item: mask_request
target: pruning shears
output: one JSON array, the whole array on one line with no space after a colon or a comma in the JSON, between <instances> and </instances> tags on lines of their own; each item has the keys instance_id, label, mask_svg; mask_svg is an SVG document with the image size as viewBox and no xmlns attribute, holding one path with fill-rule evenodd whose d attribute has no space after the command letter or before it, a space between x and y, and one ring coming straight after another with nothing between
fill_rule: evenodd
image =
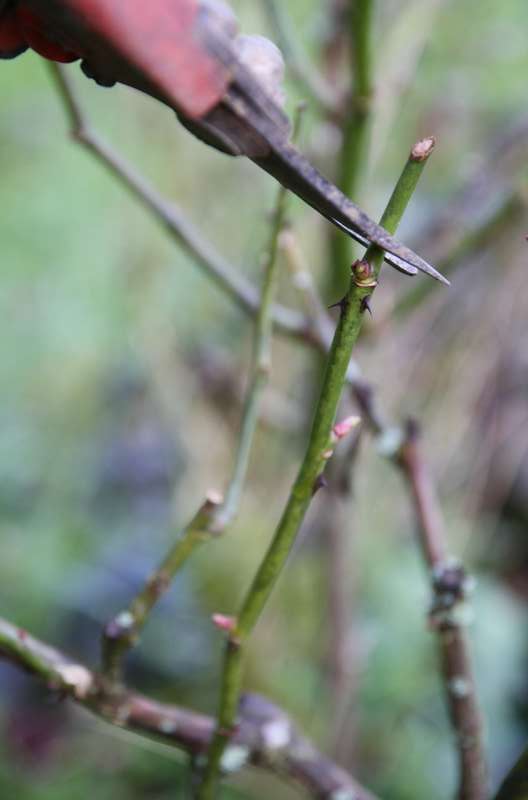
<instances>
[{"instance_id":1,"label":"pruning shears","mask_svg":"<svg viewBox=\"0 0 528 800\"><path fill-rule=\"evenodd\" d=\"M81 58L83 71L102 85L125 84L153 96L174 109L186 127L206 142L230 154L247 156L340 229L362 244L375 244L384 251L386 262L412 276L420 270L447 284L447 280L433 267L377 224L334 185L323 177L289 141L290 127L288 118L253 66L240 57L232 12L223 0L0 0L0 58L16 57L29 47L44 57L60 62L70 62Z\"/></svg>"}]
</instances>

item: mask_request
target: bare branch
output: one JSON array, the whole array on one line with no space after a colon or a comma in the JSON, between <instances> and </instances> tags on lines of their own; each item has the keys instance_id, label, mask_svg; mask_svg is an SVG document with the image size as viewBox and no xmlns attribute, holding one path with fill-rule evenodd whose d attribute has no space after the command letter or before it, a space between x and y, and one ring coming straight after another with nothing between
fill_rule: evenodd
<instances>
[{"instance_id":1,"label":"bare branch","mask_svg":"<svg viewBox=\"0 0 528 800\"><path fill-rule=\"evenodd\" d=\"M161 196L151 184L142 176L119 154L112 149L91 127L76 96L74 85L65 68L53 63L49 68L69 119L73 138L94 155L145 208L155 217L216 284L225 293L232 298L241 309L252 315L256 314L260 306L259 291L227 262L188 220L178 208ZM299 313L281 306L274 306L273 311L275 324L283 333L302 338L309 334L305 320Z\"/></svg>"},{"instance_id":2,"label":"bare branch","mask_svg":"<svg viewBox=\"0 0 528 800\"><path fill-rule=\"evenodd\" d=\"M457 800L484 800L487 796L487 775L483 727L465 628L467 623L468 597L473 583L460 563L449 556L441 511L428 468L420 448L419 433L415 423L409 423L406 438L399 451L397 460L402 470L413 500L417 520L418 536L425 562L431 574L432 603L429 615L430 625L438 639L440 667L446 699L455 736L459 762L459 782Z\"/></svg>"},{"instance_id":3,"label":"bare branch","mask_svg":"<svg viewBox=\"0 0 528 800\"><path fill-rule=\"evenodd\" d=\"M222 531L233 519L238 511L241 495L247 472L251 447L258 423L262 393L268 381L271 368L271 342L273 326L272 306L278 271L279 238L283 227L286 209L287 190L280 186L278 191L268 251L265 258L264 278L261 293L261 303L256 316L250 379L245 401L235 462L230 482L223 503L216 513L213 527L216 532Z\"/></svg>"},{"instance_id":4,"label":"bare branch","mask_svg":"<svg viewBox=\"0 0 528 800\"><path fill-rule=\"evenodd\" d=\"M104 628L102 652L103 672L112 682L117 682L121 679L123 659L131 647L135 645L151 611L168 589L176 574L197 548L214 536L214 524L215 515L222 502L221 496L211 490L206 500L197 513L178 538L158 567L147 580L127 609L116 615Z\"/></svg>"},{"instance_id":5,"label":"bare branch","mask_svg":"<svg viewBox=\"0 0 528 800\"><path fill-rule=\"evenodd\" d=\"M51 691L58 692L111 724L161 740L199 758L206 750L214 729L214 719L177 706L160 703L136 692L111 684L102 676L8 622L0 618L0 657L21 668L43 681ZM319 752L309 740L300 735L296 727L285 713L265 699L254 695L244 697L241 723L226 754L225 766L235 771L249 764L259 767L301 784L317 799L328 800L338 797L353 800L375 800L374 796L345 771Z\"/></svg>"}]
</instances>

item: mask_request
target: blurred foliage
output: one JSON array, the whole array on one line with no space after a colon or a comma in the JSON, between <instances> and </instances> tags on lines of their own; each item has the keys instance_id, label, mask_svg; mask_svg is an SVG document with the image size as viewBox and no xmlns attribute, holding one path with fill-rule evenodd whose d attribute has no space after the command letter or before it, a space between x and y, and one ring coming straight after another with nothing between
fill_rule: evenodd
<instances>
[{"instance_id":1,"label":"blurred foliage","mask_svg":"<svg viewBox=\"0 0 528 800\"><path fill-rule=\"evenodd\" d=\"M231 461L250 342L250 325L87 153L68 141L63 113L41 60L30 54L0 66L0 134L2 278L0 282L0 430L1 614L95 665L100 625L122 606L211 487L223 488ZM487 723L495 785L528 735L526 604L528 598L527 485L519 480L528 452L526 334L525 244L520 226L512 225L491 249L461 263L449 295L438 287L411 316L393 324L389 311L408 284L402 276L385 274L358 358L386 407L398 418L417 413L427 437L429 456L442 487L452 546L478 574L473 632L477 672ZM361 452L346 543L357 584L350 587L350 628L357 678L346 716L354 735L340 745L341 758L368 785L390 800L450 797L454 780L454 760L436 667L434 643L424 628L429 589L412 538L411 512L399 481L366 441ZM411 142L433 132L440 142L403 229L410 239L446 204L526 106L526 0L479 3L431 3L432 34L361 196L373 215L382 205ZM280 513L301 452L318 370L316 359L296 343L276 343L272 383L241 512L233 531L200 551L155 614L130 665L130 679L145 692L210 712L215 708L221 638L208 622L212 611L233 612L259 560ZM4 742L0 755L0 796L24 800L172 798L185 795L184 759L175 752L120 733L52 702L7 666L0 667L0 720ZM177 125L170 111L125 89L101 90L78 75L79 92L95 124L175 202L240 270L257 279L274 185L250 164L234 162L205 148ZM331 725L325 671L327 605L325 595L324 493L319 493L290 566L251 645L247 683L281 703L326 748ZM328 226L296 203L294 217L298 238L323 286ZM315 57L326 27L327 3L293 0L288 5L300 43ZM338 137L312 108L301 143L331 173ZM501 401L504 424L481 418L482 397L499 390L505 363L518 378L515 413ZM293 797L282 784L250 774L237 777L224 797ZM381 59L397 23L416 3L379 3L376 51ZM235 4L247 31L267 31L258 2ZM298 300L285 274L280 299L293 305ZM516 456L496 467L501 446ZM228 402L217 380L227 374ZM291 106L303 92L290 86Z\"/></svg>"}]
</instances>

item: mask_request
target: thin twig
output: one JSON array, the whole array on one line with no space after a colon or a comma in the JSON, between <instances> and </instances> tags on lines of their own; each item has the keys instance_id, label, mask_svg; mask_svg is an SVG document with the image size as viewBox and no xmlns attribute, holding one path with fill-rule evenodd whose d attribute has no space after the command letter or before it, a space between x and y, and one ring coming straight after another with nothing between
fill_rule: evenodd
<instances>
[{"instance_id":1,"label":"thin twig","mask_svg":"<svg viewBox=\"0 0 528 800\"><path fill-rule=\"evenodd\" d=\"M215 516L222 503L222 497L216 492L211 491L202 506L178 538L158 567L147 580L127 609L122 611L106 624L103 632L102 655L102 664L103 674L114 683L121 681L123 661L128 651L137 643L140 633L147 621L150 612L170 586L176 574L197 548L214 536L214 524Z\"/></svg>"},{"instance_id":2,"label":"thin twig","mask_svg":"<svg viewBox=\"0 0 528 800\"><path fill-rule=\"evenodd\" d=\"M487 776L483 724L479 707L465 626L467 622L467 601L473 583L460 563L449 556L443 519L430 474L421 450L418 429L415 423L410 423L405 441L399 450L397 460L402 470L412 497L417 520L418 535L425 562L431 574L432 592L432 603L429 615L431 629L437 634L441 675L456 742L459 764L458 800L484 800L487 796Z\"/></svg>"},{"instance_id":3,"label":"thin twig","mask_svg":"<svg viewBox=\"0 0 528 800\"><path fill-rule=\"evenodd\" d=\"M292 281L295 288L299 293L304 306L306 315L310 321L314 336L321 349L327 350L332 339L334 323L332 318L322 303L313 281L313 277L300 246L297 236L291 227L286 227L281 234L279 245L286 259L286 263L292 274Z\"/></svg>"},{"instance_id":4,"label":"thin twig","mask_svg":"<svg viewBox=\"0 0 528 800\"><path fill-rule=\"evenodd\" d=\"M143 735L148 735L187 752L198 759L205 752L214 729L214 719L174 705L163 704L128 689L109 684L104 677L71 659L63 653L33 637L25 631L0 618L0 657L23 669L42 681L50 690L66 697L109 723ZM346 772L317 750L312 743L301 735L294 724L284 712L264 698L254 695L244 697L242 721L232 741L231 766L233 772L250 764L301 784L315 799L328 800L338 797L352 797L358 800L375 800L374 796Z\"/></svg>"},{"instance_id":5,"label":"thin twig","mask_svg":"<svg viewBox=\"0 0 528 800\"><path fill-rule=\"evenodd\" d=\"M265 259L264 276L260 296L260 305L256 315L250 380L245 399L240 434L232 477L226 492L225 500L215 516L214 527L216 531L222 531L228 526L237 513L249 463L250 452L258 422L262 393L268 381L271 367L271 343L273 328L273 302L278 273L279 259L279 244L285 221L288 192L282 185L278 190L272 223L269 246ZM299 105L294 124L294 140L298 133L304 107Z\"/></svg>"},{"instance_id":6,"label":"thin twig","mask_svg":"<svg viewBox=\"0 0 528 800\"><path fill-rule=\"evenodd\" d=\"M197 263L225 294L231 297L238 306L247 313L256 314L260 306L259 293L254 286L235 270L201 234L175 205L163 198L149 182L141 175L119 154L114 151L91 127L76 96L74 85L65 68L53 63L49 68L70 123L73 138L93 154L119 181L164 226L171 236ZM273 306L274 324L283 332L296 337L305 337L309 332L302 316L293 310L280 306Z\"/></svg>"},{"instance_id":7,"label":"thin twig","mask_svg":"<svg viewBox=\"0 0 528 800\"><path fill-rule=\"evenodd\" d=\"M268 379L271 359L272 309L278 266L278 241L285 215L287 191L281 187L278 192L265 268L261 296L261 304L256 316L251 375L245 401L240 433L232 475L224 499L215 492L210 492L204 504L126 610L119 613L106 625L103 634L103 673L114 682L121 680L123 660L130 648L135 645L153 607L169 587L177 572L201 544L224 531L237 513L248 467L251 447L258 422L262 393Z\"/></svg>"},{"instance_id":8,"label":"thin twig","mask_svg":"<svg viewBox=\"0 0 528 800\"><path fill-rule=\"evenodd\" d=\"M319 399L315 412L307 450L280 521L268 550L246 595L237 618L233 620L226 645L217 725L214 737L208 752L208 759L202 783L197 794L198 800L213 800L225 749L235 730L242 682L242 659L245 643L255 627L284 568L320 477L333 450L333 426L338 405L345 382L351 353L360 331L366 302L375 288L384 253L375 247L369 247L363 260L355 263L349 289L341 304L341 313L327 361ZM412 195L428 155L432 152L434 140L427 140L414 147L386 208L380 223L390 232L394 232Z\"/></svg>"}]
</instances>

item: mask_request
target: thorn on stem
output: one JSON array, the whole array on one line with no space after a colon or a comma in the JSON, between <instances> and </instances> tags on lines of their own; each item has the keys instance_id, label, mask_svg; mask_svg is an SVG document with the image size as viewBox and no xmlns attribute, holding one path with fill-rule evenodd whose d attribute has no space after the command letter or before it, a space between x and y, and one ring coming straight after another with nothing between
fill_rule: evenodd
<instances>
[{"instance_id":1,"label":"thorn on stem","mask_svg":"<svg viewBox=\"0 0 528 800\"><path fill-rule=\"evenodd\" d=\"M320 489L324 489L328 487L328 482L326 478L322 472L316 479L313 487L312 494L313 497Z\"/></svg>"},{"instance_id":2,"label":"thorn on stem","mask_svg":"<svg viewBox=\"0 0 528 800\"><path fill-rule=\"evenodd\" d=\"M360 309L361 313L363 313L367 310L370 315L372 319L373 315L373 314L370 302L372 296L368 295L364 297L363 297L361 301Z\"/></svg>"},{"instance_id":3,"label":"thorn on stem","mask_svg":"<svg viewBox=\"0 0 528 800\"><path fill-rule=\"evenodd\" d=\"M345 309L347 300L346 301L346 296L345 296L335 303L328 306L328 310L334 309L335 308L339 308L342 313L344 309Z\"/></svg>"}]
</instances>

